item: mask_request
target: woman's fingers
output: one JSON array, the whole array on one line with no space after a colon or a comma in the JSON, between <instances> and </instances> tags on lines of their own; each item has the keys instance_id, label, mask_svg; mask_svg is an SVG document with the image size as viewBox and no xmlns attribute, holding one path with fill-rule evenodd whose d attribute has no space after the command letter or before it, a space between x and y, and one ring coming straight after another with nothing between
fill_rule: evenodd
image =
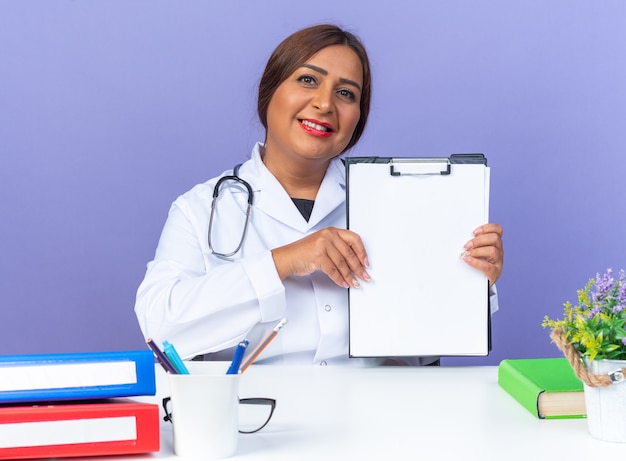
<instances>
[{"instance_id":1,"label":"woman's fingers","mask_svg":"<svg viewBox=\"0 0 626 461\"><path fill-rule=\"evenodd\" d=\"M355 288L359 286L359 278L365 281L369 280L370 277L366 270L367 258L365 251L360 238L351 232L347 233L340 230L337 234L337 238L331 238L326 246L328 258L321 261L322 265L321 269L331 277L338 284L345 287L349 286Z\"/></svg>"},{"instance_id":2,"label":"woman's fingers","mask_svg":"<svg viewBox=\"0 0 626 461\"><path fill-rule=\"evenodd\" d=\"M502 239L503 231L502 226L495 224L485 224L474 231L475 237L466 243L463 258L466 263L480 271L487 277L491 285L495 283L502 273L504 253Z\"/></svg>"},{"instance_id":3,"label":"woman's fingers","mask_svg":"<svg viewBox=\"0 0 626 461\"><path fill-rule=\"evenodd\" d=\"M353 232L348 230L329 227L319 231L291 244L274 249L272 253L281 280L291 275L304 276L320 269L325 273L338 285L344 287L359 287L359 280L370 280L369 275L366 270L368 263L367 254L359 236Z\"/></svg>"}]
</instances>

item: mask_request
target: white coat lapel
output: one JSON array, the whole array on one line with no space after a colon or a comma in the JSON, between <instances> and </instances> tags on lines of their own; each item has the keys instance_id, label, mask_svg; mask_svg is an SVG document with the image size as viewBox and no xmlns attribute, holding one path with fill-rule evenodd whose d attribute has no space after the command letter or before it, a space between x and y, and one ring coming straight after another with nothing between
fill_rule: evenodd
<instances>
[{"instance_id":1,"label":"white coat lapel","mask_svg":"<svg viewBox=\"0 0 626 461\"><path fill-rule=\"evenodd\" d=\"M327 171L318 193L316 199L312 214L308 223L309 229L314 227L334 210L340 206L345 206L346 192L345 168L340 159L334 159L330 164Z\"/></svg>"},{"instance_id":2,"label":"white coat lapel","mask_svg":"<svg viewBox=\"0 0 626 461\"><path fill-rule=\"evenodd\" d=\"M302 232L308 225L285 190L275 177L269 171L262 163L259 167L258 178L259 191L256 195L256 201L254 204L255 212L261 212L274 219L279 221L283 224Z\"/></svg>"},{"instance_id":3,"label":"white coat lapel","mask_svg":"<svg viewBox=\"0 0 626 461\"><path fill-rule=\"evenodd\" d=\"M282 186L265 166L260 157L258 145L253 151L252 162L242 167L240 174L246 179L250 179L254 192L254 204L255 212L260 212L304 234L311 229L333 210L345 202L345 171L342 162L338 159L333 160L328 169L317 196L309 223L304 219L295 205ZM249 164L251 168L244 168Z\"/></svg>"}]
</instances>

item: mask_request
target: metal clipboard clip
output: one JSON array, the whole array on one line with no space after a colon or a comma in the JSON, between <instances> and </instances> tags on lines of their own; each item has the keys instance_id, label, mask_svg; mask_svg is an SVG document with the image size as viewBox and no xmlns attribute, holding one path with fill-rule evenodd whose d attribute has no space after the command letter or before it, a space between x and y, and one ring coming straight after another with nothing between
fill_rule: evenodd
<instances>
[{"instance_id":1,"label":"metal clipboard clip","mask_svg":"<svg viewBox=\"0 0 626 461\"><path fill-rule=\"evenodd\" d=\"M393 158L390 164L390 172L391 176L410 175L450 175L450 164L447 158L427 158L411 159Z\"/></svg>"},{"instance_id":2,"label":"metal clipboard clip","mask_svg":"<svg viewBox=\"0 0 626 461\"><path fill-rule=\"evenodd\" d=\"M451 172L451 164L482 164L486 165L486 157L482 154L453 154L448 158L392 158L390 165L390 176L411 175L449 175Z\"/></svg>"}]
</instances>

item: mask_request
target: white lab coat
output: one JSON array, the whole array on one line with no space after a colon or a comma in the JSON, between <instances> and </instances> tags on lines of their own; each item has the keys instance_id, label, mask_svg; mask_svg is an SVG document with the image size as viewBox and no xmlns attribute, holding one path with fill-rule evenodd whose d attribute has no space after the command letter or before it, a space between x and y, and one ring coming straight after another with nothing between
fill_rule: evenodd
<instances>
[{"instance_id":1,"label":"white lab coat","mask_svg":"<svg viewBox=\"0 0 626 461\"><path fill-rule=\"evenodd\" d=\"M145 277L138 290L135 309L143 335L160 343L167 338L185 359L199 354L216 353L213 359L231 359L232 348L247 337L253 345L284 317L289 321L256 362L309 364L354 363L382 363L376 359L348 359L348 292L319 271L305 277L289 277L281 282L272 258L271 249L291 243L328 226L346 228L345 191L345 168L339 158L331 161L316 198L309 222L304 219L284 189L262 162L260 152L261 144L256 144L250 159L241 166L239 176L251 185L255 195L244 247L229 261L218 258L210 251L207 238L214 186L219 178L214 178L197 186L178 198L172 205L153 260L148 265ZM215 251L226 253L235 250L243 232L247 199L246 189L230 180L227 187L221 188L213 226L212 244ZM414 358L408 362L417 364L433 360Z\"/></svg>"}]
</instances>

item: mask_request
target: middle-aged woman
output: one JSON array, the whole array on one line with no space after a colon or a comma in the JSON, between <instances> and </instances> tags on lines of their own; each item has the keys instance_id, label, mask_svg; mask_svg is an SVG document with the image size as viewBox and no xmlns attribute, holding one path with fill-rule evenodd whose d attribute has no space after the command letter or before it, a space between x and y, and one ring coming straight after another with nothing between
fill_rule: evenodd
<instances>
[{"instance_id":1,"label":"middle-aged woman","mask_svg":"<svg viewBox=\"0 0 626 461\"><path fill-rule=\"evenodd\" d=\"M256 144L250 159L235 169L193 188L173 202L154 257L138 290L135 309L143 334L157 341L170 340L186 359L203 353L207 359L231 359L233 347L245 337L255 344L285 316L290 321L256 363L324 364L345 363L382 363L381 359L349 359L348 354L348 287L355 289L369 280L367 253L358 235L346 229L345 168L338 156L356 144L364 130L370 108L371 78L368 56L359 38L333 25L318 25L301 30L286 38L271 55L259 85L258 114L266 132L265 142ZM469 265L484 273L490 282L492 313L497 307L494 284L500 275L503 266L502 227L496 224L485 224L474 231L474 236L460 252ZM213 192L218 180L235 172L237 179L227 179L219 186L219 198L211 221ZM402 358L403 363L428 364L437 360L433 357ZM251 196L253 204L246 227L247 198ZM250 184L251 194L241 180Z\"/></svg>"}]
</instances>

